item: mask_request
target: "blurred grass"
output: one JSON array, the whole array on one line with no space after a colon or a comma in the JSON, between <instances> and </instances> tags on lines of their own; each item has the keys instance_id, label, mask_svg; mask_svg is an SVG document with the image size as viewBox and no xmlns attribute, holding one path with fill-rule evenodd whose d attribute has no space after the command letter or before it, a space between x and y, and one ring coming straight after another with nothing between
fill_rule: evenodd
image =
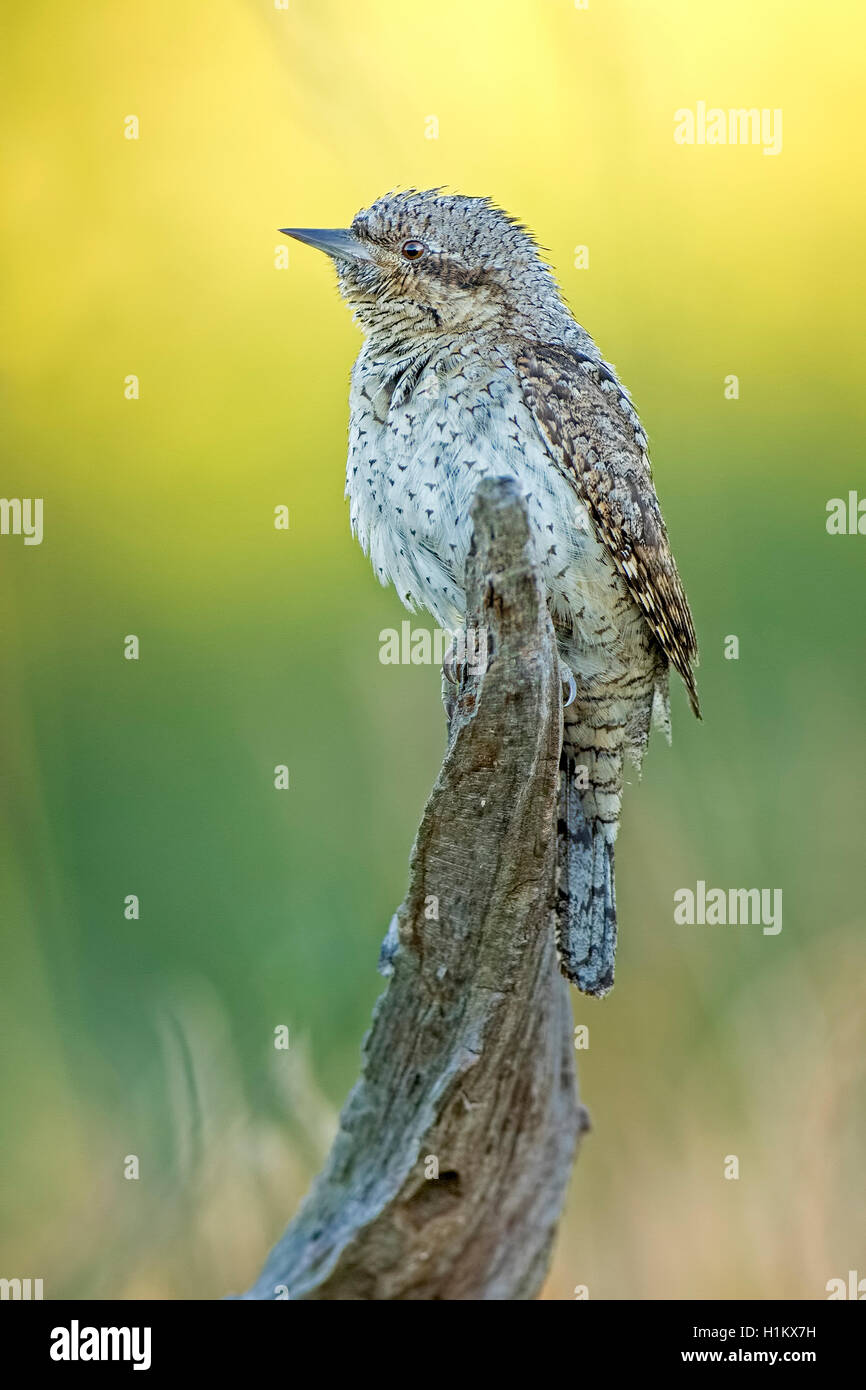
<instances>
[{"instance_id":1,"label":"blurred grass","mask_svg":"<svg viewBox=\"0 0 866 1390\"><path fill-rule=\"evenodd\" d=\"M47 1295L213 1297L248 1283L325 1151L379 987L375 952L404 885L407 851L444 745L436 672L378 664L378 633L406 616L351 542L342 498L348 369L358 342L324 262L293 246L288 272L273 269L277 226L340 224L387 187L411 183L490 193L539 232L576 312L631 386L651 435L657 482L702 639L702 726L675 691L674 745L651 747L642 784L629 792L617 864L622 928L617 990L604 1004L575 999L592 1044L577 1060L596 1131L586 1140L547 1293L558 1299L585 1282L593 1297L823 1296L826 1280L863 1264L864 600L862 538L828 538L824 504L862 481L862 182L849 176L860 156L862 11L842 2L814 11L738 0L718 15L678 0L574 9L565 1L414 10L387 4L154 3L134 11L98 0L79 13L44 2L12 15L4 62L7 200L0 235L7 332L0 348L4 495L45 497L44 545L0 539L3 657L3 1140L0 1221L3 1274L44 1277ZM784 152L673 145L672 111L697 102L784 107ZM672 894L696 882L784 889L784 931L674 927ZM140 635L141 661L122 661L125 634ZM290 765L291 791L273 791L273 766ZM590 245L590 271L572 270L574 245ZM271 1046L278 1023L292 1027L289 1054ZM141 1156L140 1182L122 1179L127 1153ZM289 533L271 527L278 502L291 507ZM721 1177L727 1153L740 1155L740 1182ZM141 921L124 921L126 894L141 896ZM127 373L141 376L141 400L123 400ZM128 113L140 115L141 140L121 138ZM740 636L740 661L722 659L726 634ZM727 373L740 375L740 400L722 398ZM440 118L439 140L424 140L426 115Z\"/></svg>"}]
</instances>

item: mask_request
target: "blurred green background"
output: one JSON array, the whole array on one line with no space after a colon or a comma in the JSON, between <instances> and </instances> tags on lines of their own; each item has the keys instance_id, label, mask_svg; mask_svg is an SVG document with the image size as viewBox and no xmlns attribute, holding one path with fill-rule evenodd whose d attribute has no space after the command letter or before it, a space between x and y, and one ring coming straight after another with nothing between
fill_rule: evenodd
<instances>
[{"instance_id":1,"label":"blurred green background","mask_svg":"<svg viewBox=\"0 0 866 1390\"><path fill-rule=\"evenodd\" d=\"M540 236L574 310L632 389L650 434L657 483L702 644L703 725L674 691L674 745L652 744L641 785L630 788L617 858L621 937L616 992L602 1003L575 995L575 1020L590 1025L590 1049L578 1055L582 1095L592 1114L546 1296L632 1297L824 1297L826 1280L866 1269L864 1234L864 562L866 538L827 536L826 501L866 487L863 453L863 7L738 0L716 9L682 0L440 4L156 0L71 6L37 1L8 15L2 90L7 197L2 215L2 495L45 498L44 544L2 536L3 1004L0 1275L44 1278L46 1297L216 1297L250 1282L325 1153L379 988L377 947L405 887L407 852L445 744L436 670L379 664L379 632L407 616L351 541L343 495L348 371L359 342L324 258L292 243L287 269L274 264L280 225L337 226L390 187L443 185L492 196ZM672 113L698 103L783 109L784 150L675 145ZM701 879L712 886L782 888L784 928L675 926L672 893ZM123 637L135 633L141 660L123 660ZM273 529L276 505L290 507L290 531ZM274 1051L276 1025L290 1027L291 1049ZM290 791L273 788L278 763L290 766ZM140 896L140 921L124 919L124 898ZM727 1154L740 1157L740 1180L723 1179ZM739 636L740 660L723 659L726 635ZM140 1157L139 1181L122 1176L127 1154ZM127 375L140 377L140 399L124 399ZM139 117L140 139L123 138L126 116ZM589 269L574 268L575 246L589 247Z\"/></svg>"}]
</instances>

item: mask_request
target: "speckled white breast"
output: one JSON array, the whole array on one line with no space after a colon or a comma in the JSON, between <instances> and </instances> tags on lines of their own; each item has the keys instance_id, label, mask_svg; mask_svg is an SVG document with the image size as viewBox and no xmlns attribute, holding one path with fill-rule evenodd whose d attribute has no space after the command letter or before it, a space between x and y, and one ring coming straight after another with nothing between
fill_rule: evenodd
<instances>
[{"instance_id":1,"label":"speckled white breast","mask_svg":"<svg viewBox=\"0 0 866 1390\"><path fill-rule=\"evenodd\" d=\"M617 616L632 606L623 585L594 534L585 507L552 462L507 361L490 367L471 346L441 353L418 371L396 361L377 361L365 347L353 368L347 488L352 526L383 584L393 583L407 608L424 607L452 633L462 625L464 615L463 574L470 538L469 506L476 487L484 475L516 477L526 497L538 562L555 619L573 630L583 655L580 664L588 674L606 664L602 653L621 637Z\"/></svg>"}]
</instances>

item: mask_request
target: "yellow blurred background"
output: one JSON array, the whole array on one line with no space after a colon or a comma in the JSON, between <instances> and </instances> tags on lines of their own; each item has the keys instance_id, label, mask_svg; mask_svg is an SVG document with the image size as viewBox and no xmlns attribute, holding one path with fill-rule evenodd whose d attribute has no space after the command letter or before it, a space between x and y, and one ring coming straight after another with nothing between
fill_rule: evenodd
<instances>
[{"instance_id":1,"label":"yellow blurred background","mask_svg":"<svg viewBox=\"0 0 866 1390\"><path fill-rule=\"evenodd\" d=\"M575 1021L590 1025L590 1050L578 1054L582 1096L592 1114L545 1296L559 1300L586 1284L592 1298L825 1297L826 1281L866 1267L864 1243L864 561L866 537L827 535L826 501L866 487L863 459L863 7L738 0L717 8L681 0L517 0L407 5L388 0L198 0L35 2L7 14L2 89L6 186L0 243L6 327L0 347L3 497L44 497L43 545L1 535L3 821L1 1276L43 1277L46 1297L216 1297L249 1284L325 1153L378 991L377 947L403 890L412 835L444 749L436 670L379 664L379 633L406 616L351 541L343 495L349 366L359 343L325 258L293 243L281 268L279 226L339 226L388 188L439 185L492 197L536 231L575 311L632 390L650 435L656 481L701 638L702 726L675 691L673 749L656 742L627 800L617 862L621 937L616 992L602 1003L575 996ZM697 882L784 890L784 930L675 926L673 892ZM783 110L783 150L674 143L674 111L706 106ZM290 766L290 791L274 791L274 765ZM140 637L140 660L123 659L126 635ZM126 895L140 896L140 920L124 918ZM724 1179L726 1155L739 1156L740 1179ZM288 1052L272 1045L279 1024L292 1033ZM290 508L290 530L272 525L279 504ZM739 660L723 657L728 635L739 636ZM139 1158L139 1180L123 1177L128 1154Z\"/></svg>"}]
</instances>

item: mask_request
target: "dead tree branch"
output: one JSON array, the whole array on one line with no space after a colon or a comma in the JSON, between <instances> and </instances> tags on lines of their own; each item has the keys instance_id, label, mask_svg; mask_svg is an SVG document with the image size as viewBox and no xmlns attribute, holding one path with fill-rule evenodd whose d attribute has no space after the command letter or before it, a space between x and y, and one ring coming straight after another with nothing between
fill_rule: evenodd
<instances>
[{"instance_id":1,"label":"dead tree branch","mask_svg":"<svg viewBox=\"0 0 866 1390\"><path fill-rule=\"evenodd\" d=\"M531 560L526 509L513 483L501 479L482 482L473 506L475 543L467 568L468 627L485 631L490 661L483 676L464 675L450 706L450 745L420 825L411 858L409 887L382 951L390 983L378 1002L364 1046L361 1076L344 1106L338 1133L323 1170L245 1299L273 1299L282 1285L292 1299L341 1300L529 1299L537 1295L546 1272L579 1134L587 1122L577 1099L569 992L557 969L551 915L562 697L555 641L544 597Z\"/></svg>"}]
</instances>

